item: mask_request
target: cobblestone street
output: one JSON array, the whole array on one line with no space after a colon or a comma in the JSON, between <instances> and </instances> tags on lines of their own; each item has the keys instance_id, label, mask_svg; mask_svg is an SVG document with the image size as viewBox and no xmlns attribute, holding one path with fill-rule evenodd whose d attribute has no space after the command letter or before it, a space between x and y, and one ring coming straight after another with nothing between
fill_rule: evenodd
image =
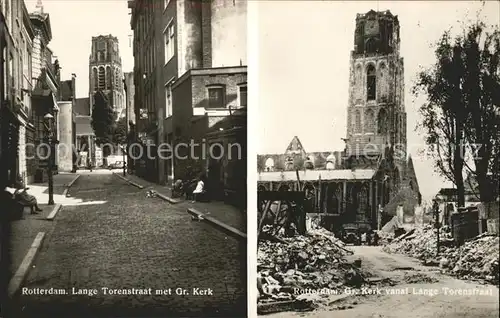
<instances>
[{"instance_id":1,"label":"cobblestone street","mask_svg":"<svg viewBox=\"0 0 500 318\"><path fill-rule=\"evenodd\" d=\"M54 229L47 236L16 302L20 310L19 317L96 317L100 316L135 317L177 317L181 316L226 317L246 317L246 247L203 222L192 221L183 204L171 205L157 198L147 198L145 191L132 186L110 174L95 174L89 173L81 176L70 189L71 197L83 200L79 204L64 205L54 222ZM152 289L152 295L106 295L101 288L118 289ZM31 291L42 289L63 289L68 293L64 295L22 295L26 288ZM73 289L97 289L96 295L72 295ZM213 289L213 295L195 295L197 289ZM155 295L157 290L171 290L171 295ZM190 294L176 295L176 288L184 289Z\"/></svg>"}]
</instances>

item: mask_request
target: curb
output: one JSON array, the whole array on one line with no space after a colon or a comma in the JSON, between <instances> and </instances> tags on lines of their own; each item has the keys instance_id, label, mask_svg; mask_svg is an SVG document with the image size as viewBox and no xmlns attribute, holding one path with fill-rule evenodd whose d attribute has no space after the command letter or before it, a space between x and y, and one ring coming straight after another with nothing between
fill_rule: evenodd
<instances>
[{"instance_id":1,"label":"curb","mask_svg":"<svg viewBox=\"0 0 500 318\"><path fill-rule=\"evenodd\" d=\"M45 236L45 232L39 232L36 237L21 264L17 270L14 276L10 279L8 287L8 296L11 298L18 292L21 287L21 285L25 279L38 252L41 246Z\"/></svg>"},{"instance_id":2,"label":"curb","mask_svg":"<svg viewBox=\"0 0 500 318\"><path fill-rule=\"evenodd\" d=\"M70 188L77 180L80 176L79 174L77 175L76 175L74 179L67 184L67 188Z\"/></svg>"},{"instance_id":3,"label":"curb","mask_svg":"<svg viewBox=\"0 0 500 318\"><path fill-rule=\"evenodd\" d=\"M176 204L181 202L181 200L175 199L164 195L155 191L155 192L157 196L165 201L169 202L171 204Z\"/></svg>"},{"instance_id":4,"label":"curb","mask_svg":"<svg viewBox=\"0 0 500 318\"><path fill-rule=\"evenodd\" d=\"M60 204L56 204L49 215L45 218L48 220L53 221L60 209L61 209L62 205Z\"/></svg>"},{"instance_id":5,"label":"curb","mask_svg":"<svg viewBox=\"0 0 500 318\"><path fill-rule=\"evenodd\" d=\"M66 189L63 191L62 195L65 196L66 196L69 190L69 189L76 181L80 176L78 173L75 178L66 185Z\"/></svg>"},{"instance_id":6,"label":"curb","mask_svg":"<svg viewBox=\"0 0 500 318\"><path fill-rule=\"evenodd\" d=\"M197 217L201 217L204 221L230 235L237 239L246 241L247 237L246 233L244 233L235 228L223 223L219 221L214 218L205 215L194 208L188 208L187 211L190 214Z\"/></svg>"},{"instance_id":7,"label":"curb","mask_svg":"<svg viewBox=\"0 0 500 318\"><path fill-rule=\"evenodd\" d=\"M114 175L118 177L124 181L140 189L144 189L144 186L143 186L132 181L118 174L113 172L113 176Z\"/></svg>"}]
</instances>

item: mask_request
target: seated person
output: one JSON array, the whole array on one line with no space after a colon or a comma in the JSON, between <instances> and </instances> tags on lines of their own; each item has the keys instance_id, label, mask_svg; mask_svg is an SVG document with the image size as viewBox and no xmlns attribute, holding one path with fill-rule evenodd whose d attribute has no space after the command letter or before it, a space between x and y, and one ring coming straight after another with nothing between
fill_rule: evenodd
<instances>
[{"instance_id":1,"label":"seated person","mask_svg":"<svg viewBox=\"0 0 500 318\"><path fill-rule=\"evenodd\" d=\"M172 192L172 196L175 198L181 197L183 192L183 184L182 180L178 179L179 180L176 180L173 186Z\"/></svg>"},{"instance_id":2,"label":"seated person","mask_svg":"<svg viewBox=\"0 0 500 318\"><path fill-rule=\"evenodd\" d=\"M205 199L206 190L205 189L205 184L204 179L206 179L202 176L203 177L200 177L198 181L195 189L193 192L194 200L191 202L199 202Z\"/></svg>"},{"instance_id":3,"label":"seated person","mask_svg":"<svg viewBox=\"0 0 500 318\"><path fill-rule=\"evenodd\" d=\"M27 193L28 188L25 187L24 183L19 176L17 182L14 184L14 188L7 187L6 190L12 193L13 191L13 198L22 205L30 207L31 211L31 214L37 214L43 210L39 207L37 201L35 197Z\"/></svg>"}]
</instances>

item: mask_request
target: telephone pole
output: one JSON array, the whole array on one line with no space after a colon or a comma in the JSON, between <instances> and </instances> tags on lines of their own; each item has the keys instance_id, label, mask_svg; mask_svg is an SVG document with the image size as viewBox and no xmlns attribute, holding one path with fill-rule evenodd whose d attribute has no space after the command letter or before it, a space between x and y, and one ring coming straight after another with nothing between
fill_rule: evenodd
<instances>
[{"instance_id":1,"label":"telephone pole","mask_svg":"<svg viewBox=\"0 0 500 318\"><path fill-rule=\"evenodd\" d=\"M433 210L435 217L435 226L437 233L437 244L436 242L437 251L436 256L439 256L440 246L440 237L439 232L440 228L439 219L439 205L436 199L434 199L433 202Z\"/></svg>"}]
</instances>

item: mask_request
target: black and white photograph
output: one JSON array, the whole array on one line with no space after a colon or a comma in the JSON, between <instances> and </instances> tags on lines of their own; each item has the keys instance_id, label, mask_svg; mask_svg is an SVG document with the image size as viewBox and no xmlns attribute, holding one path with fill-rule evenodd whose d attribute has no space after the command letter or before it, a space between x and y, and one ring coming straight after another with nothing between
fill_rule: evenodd
<instances>
[{"instance_id":1,"label":"black and white photograph","mask_svg":"<svg viewBox=\"0 0 500 318\"><path fill-rule=\"evenodd\" d=\"M1 0L0 28L1 64L0 144L1 218L1 282L0 317L247 317L247 240L246 236L247 120L247 0Z\"/></svg>"},{"instance_id":2,"label":"black and white photograph","mask_svg":"<svg viewBox=\"0 0 500 318\"><path fill-rule=\"evenodd\" d=\"M257 314L272 317L497 317L499 313L499 218L500 28L500 1L258 1L258 65L257 102L258 123L251 123L257 135L257 289Z\"/></svg>"}]
</instances>

